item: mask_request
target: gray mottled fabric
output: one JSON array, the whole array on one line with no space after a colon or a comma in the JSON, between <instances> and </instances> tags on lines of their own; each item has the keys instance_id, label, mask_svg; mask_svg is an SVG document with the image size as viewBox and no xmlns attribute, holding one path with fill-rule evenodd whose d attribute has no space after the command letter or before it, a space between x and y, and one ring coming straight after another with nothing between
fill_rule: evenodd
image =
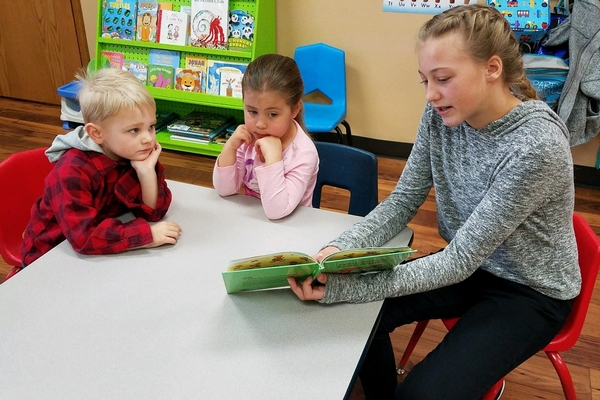
<instances>
[{"instance_id":1,"label":"gray mottled fabric","mask_svg":"<svg viewBox=\"0 0 600 400\"><path fill-rule=\"evenodd\" d=\"M543 46L556 46L568 42L569 48L569 63L570 69L560 97L557 112L560 117L564 120L571 134L570 145L574 146L582 144L592 139L600 133L600 2L596 0L576 0L572 12L566 20L561 24L549 31L547 36L542 42Z\"/></svg>"},{"instance_id":2,"label":"gray mottled fabric","mask_svg":"<svg viewBox=\"0 0 600 400\"><path fill-rule=\"evenodd\" d=\"M73 130L63 135L58 135L54 140L50 147L45 152L46 156L48 157L49 161L53 163L58 161L61 156L69 149L74 148L84 151L92 151L104 154L103 149L89 137L83 126L79 126Z\"/></svg>"},{"instance_id":3,"label":"gray mottled fabric","mask_svg":"<svg viewBox=\"0 0 600 400\"><path fill-rule=\"evenodd\" d=\"M567 129L560 119L543 101L527 101L516 107L503 117L477 131L465 123L455 127L446 127L429 104L423 114L414 146L401 177L392 193L367 216L330 243L342 249L357 247L380 246L403 229L416 213L419 206L425 201L432 184L435 188L439 233L448 243L444 251L397 266L393 271L361 275L329 275L322 302L365 302L426 291L457 283L469 277L479 267L497 276L529 286L544 294L557 299L571 299L580 292L580 277L572 221L574 199L573 168ZM418 248L419 236L414 245Z\"/></svg>"}]
</instances>

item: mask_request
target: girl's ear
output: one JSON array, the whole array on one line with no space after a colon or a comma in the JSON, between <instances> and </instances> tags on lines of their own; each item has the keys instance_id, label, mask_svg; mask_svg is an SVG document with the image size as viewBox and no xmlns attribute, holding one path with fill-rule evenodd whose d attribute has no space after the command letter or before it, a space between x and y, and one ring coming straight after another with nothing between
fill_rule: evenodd
<instances>
[{"instance_id":1,"label":"girl's ear","mask_svg":"<svg viewBox=\"0 0 600 400\"><path fill-rule=\"evenodd\" d=\"M498 55L493 55L487 62L486 66L487 68L486 73L488 80L496 80L502 77L503 68L503 64L501 59Z\"/></svg>"},{"instance_id":2,"label":"girl's ear","mask_svg":"<svg viewBox=\"0 0 600 400\"><path fill-rule=\"evenodd\" d=\"M303 105L303 103L301 99L293 108L292 106L292 117L294 120L300 111Z\"/></svg>"},{"instance_id":3,"label":"girl's ear","mask_svg":"<svg viewBox=\"0 0 600 400\"><path fill-rule=\"evenodd\" d=\"M103 142L103 139L102 134L99 128L96 124L92 123L87 123L84 128L89 137L96 143L100 146Z\"/></svg>"}]
</instances>

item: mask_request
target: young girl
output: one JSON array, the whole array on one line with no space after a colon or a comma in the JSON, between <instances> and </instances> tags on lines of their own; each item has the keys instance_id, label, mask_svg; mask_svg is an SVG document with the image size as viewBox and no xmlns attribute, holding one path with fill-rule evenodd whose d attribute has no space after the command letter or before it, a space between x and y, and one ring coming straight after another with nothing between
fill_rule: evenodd
<instances>
[{"instance_id":1,"label":"young girl","mask_svg":"<svg viewBox=\"0 0 600 400\"><path fill-rule=\"evenodd\" d=\"M316 148L310 137L304 132L302 108L303 84L298 67L293 59L278 54L267 54L257 58L248 65L242 80L245 124L239 126L227 141L217 159L213 173L213 185L221 197L236 194L243 185L245 194L260 198L266 215L270 219L279 219L288 215L299 205L310 207L317 176L319 160Z\"/></svg>"},{"instance_id":2,"label":"young girl","mask_svg":"<svg viewBox=\"0 0 600 400\"><path fill-rule=\"evenodd\" d=\"M372 301L386 298L380 324L360 370L361 381L368 399L480 399L491 386L546 345L559 331L570 312L572 300L579 292L581 283L572 220L574 197L573 169L569 143L569 133L564 124L536 94L525 76L518 44L502 14L489 5L458 6L435 16L419 31L418 55L419 73L424 85L427 103L410 157L394 191L364 219L335 239L317 255L318 259L340 249L381 245L403 229L424 202L432 184L435 188L439 233L449 244L441 251L398 266L393 271L364 275L320 275L318 286L309 278L301 284L290 278L291 289L303 300L318 300L323 303ZM416 321L460 317L459 321L438 346L412 369L398 388L393 349L389 335L396 327Z\"/></svg>"}]
</instances>

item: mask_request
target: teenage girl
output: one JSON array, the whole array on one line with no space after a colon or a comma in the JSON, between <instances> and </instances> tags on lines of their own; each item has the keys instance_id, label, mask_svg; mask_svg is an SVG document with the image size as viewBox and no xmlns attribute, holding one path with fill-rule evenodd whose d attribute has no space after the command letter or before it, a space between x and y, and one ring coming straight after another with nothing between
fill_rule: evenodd
<instances>
[{"instance_id":1,"label":"teenage girl","mask_svg":"<svg viewBox=\"0 0 600 400\"><path fill-rule=\"evenodd\" d=\"M238 193L242 187L245 194L260 198L266 215L270 219L279 219L288 215L299 205L311 207L313 192L316 183L319 161L316 147L304 128L302 99L304 87L298 66L292 58L275 54L267 54L257 58L248 65L242 80L242 87L244 110L244 124L240 125L227 141L217 159L213 173L213 186L222 197Z\"/></svg>"},{"instance_id":2,"label":"teenage girl","mask_svg":"<svg viewBox=\"0 0 600 400\"><path fill-rule=\"evenodd\" d=\"M319 275L319 286L310 278L301 283L289 279L291 288L300 299L323 302L364 302L385 299L382 317L359 374L367 399L481 399L490 387L549 343L561 328L570 312L573 298L578 295L581 281L572 222L574 199L573 167L569 144L569 133L562 121L537 95L525 76L518 43L503 15L493 7L482 5L457 6L433 17L419 31L417 51L420 77L423 83L427 104L421 119L413 149L396 187L390 196L361 221L334 240L317 255L318 260L336 250L382 245L405 227L425 200L432 185L435 189L439 232L448 244L443 250L398 266L392 271L365 275ZM438 346L411 370L398 388L394 356L389 334L397 327L418 320L460 317L459 321Z\"/></svg>"}]
</instances>

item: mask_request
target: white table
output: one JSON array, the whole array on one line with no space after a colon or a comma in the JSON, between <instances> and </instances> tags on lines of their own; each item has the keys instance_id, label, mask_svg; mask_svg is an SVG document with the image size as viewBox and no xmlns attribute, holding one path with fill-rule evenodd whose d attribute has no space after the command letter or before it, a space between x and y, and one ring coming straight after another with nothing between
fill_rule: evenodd
<instances>
[{"instance_id":1,"label":"white table","mask_svg":"<svg viewBox=\"0 0 600 400\"><path fill-rule=\"evenodd\" d=\"M316 399L332 400L347 397L355 378L355 371L383 303L325 305L299 301L288 288L226 295L221 275L230 259L290 249L315 254L317 250L360 218L349 215L302 207L283 220L270 222L263 214L259 200L240 195L221 199L213 189L169 181L174 199L166 219L179 222L184 232L176 245L109 256L88 256L77 254L66 241L0 286L0 395L2 399ZM391 244L406 245L412 236L412 231L406 228Z\"/></svg>"}]
</instances>

